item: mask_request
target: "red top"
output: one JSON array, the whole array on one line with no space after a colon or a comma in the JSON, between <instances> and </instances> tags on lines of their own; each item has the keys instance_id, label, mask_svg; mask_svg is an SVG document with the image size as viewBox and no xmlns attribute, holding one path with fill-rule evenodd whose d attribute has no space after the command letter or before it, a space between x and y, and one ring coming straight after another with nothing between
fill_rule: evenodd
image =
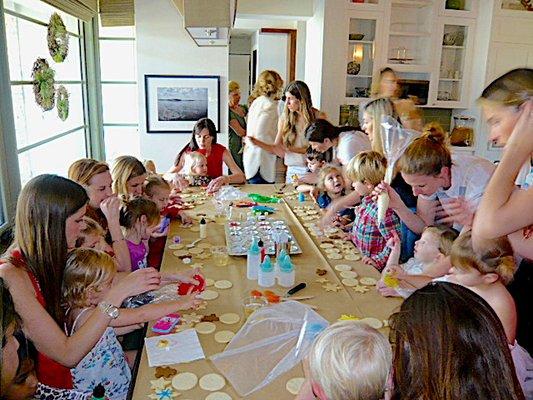
<instances>
[{"instance_id":1,"label":"red top","mask_svg":"<svg viewBox=\"0 0 533 400\"><path fill-rule=\"evenodd\" d=\"M208 176L212 178L216 178L223 175L223 155L226 149L223 145L217 143L212 145L210 155L205 157L207 157L207 162ZM198 149L196 151L206 156L207 149Z\"/></svg>"},{"instance_id":2,"label":"red top","mask_svg":"<svg viewBox=\"0 0 533 400\"><path fill-rule=\"evenodd\" d=\"M49 358L39 351L37 355L36 371L39 382L55 388L66 389L73 389L73 384L70 369ZM46 303L35 275L31 271L26 270L36 293L36 298L41 305L45 307ZM14 250L11 255L13 258L21 264L25 264L23 257L19 250ZM1 263L6 261L0 260Z\"/></svg>"}]
</instances>

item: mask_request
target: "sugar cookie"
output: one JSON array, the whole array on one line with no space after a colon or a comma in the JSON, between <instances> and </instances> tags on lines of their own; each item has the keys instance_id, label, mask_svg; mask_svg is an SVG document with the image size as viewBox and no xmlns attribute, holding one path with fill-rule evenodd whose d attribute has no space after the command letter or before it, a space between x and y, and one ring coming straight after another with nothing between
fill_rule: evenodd
<instances>
[{"instance_id":1,"label":"sugar cookie","mask_svg":"<svg viewBox=\"0 0 533 400\"><path fill-rule=\"evenodd\" d=\"M214 332L215 332L216 328L215 324L211 322L200 322L195 325L195 328L198 333L203 334L210 334Z\"/></svg>"},{"instance_id":2,"label":"sugar cookie","mask_svg":"<svg viewBox=\"0 0 533 400\"><path fill-rule=\"evenodd\" d=\"M228 289L232 287L234 285L228 280L219 280L214 283L214 286L219 289Z\"/></svg>"},{"instance_id":3,"label":"sugar cookie","mask_svg":"<svg viewBox=\"0 0 533 400\"><path fill-rule=\"evenodd\" d=\"M238 314L234 313L226 313L219 316L220 323L221 322L225 324L234 324L240 321L240 317Z\"/></svg>"},{"instance_id":4,"label":"sugar cookie","mask_svg":"<svg viewBox=\"0 0 533 400\"><path fill-rule=\"evenodd\" d=\"M353 271L341 271L340 274L341 277L344 278L357 278L358 275L357 272Z\"/></svg>"},{"instance_id":5,"label":"sugar cookie","mask_svg":"<svg viewBox=\"0 0 533 400\"><path fill-rule=\"evenodd\" d=\"M296 377L298 378L293 378L288 381L287 380L286 387L287 391L293 395L297 395L299 392L301 387L305 381L305 378L301 377Z\"/></svg>"},{"instance_id":6,"label":"sugar cookie","mask_svg":"<svg viewBox=\"0 0 533 400\"><path fill-rule=\"evenodd\" d=\"M212 286L216 283L215 282L214 280L210 278L206 278L205 283L207 287Z\"/></svg>"},{"instance_id":7,"label":"sugar cookie","mask_svg":"<svg viewBox=\"0 0 533 400\"><path fill-rule=\"evenodd\" d=\"M172 378L172 385L176 390L181 391L186 391L191 389L196 386L198 381L198 377L194 373L188 372L184 372L176 375Z\"/></svg>"},{"instance_id":8,"label":"sugar cookie","mask_svg":"<svg viewBox=\"0 0 533 400\"><path fill-rule=\"evenodd\" d=\"M206 400L232 400L232 397L226 393L224 392L212 392L214 393L210 393L205 399Z\"/></svg>"},{"instance_id":9,"label":"sugar cookie","mask_svg":"<svg viewBox=\"0 0 533 400\"><path fill-rule=\"evenodd\" d=\"M183 243L173 243L168 246L169 249L176 250L183 249L184 245Z\"/></svg>"},{"instance_id":10,"label":"sugar cookie","mask_svg":"<svg viewBox=\"0 0 533 400\"><path fill-rule=\"evenodd\" d=\"M345 278L341 281L345 286L352 287L357 286L358 284L358 280L354 278Z\"/></svg>"},{"instance_id":11,"label":"sugar cookie","mask_svg":"<svg viewBox=\"0 0 533 400\"><path fill-rule=\"evenodd\" d=\"M368 286L372 286L376 285L377 282L376 279L375 279L371 277L363 277L359 279L359 280L362 285Z\"/></svg>"},{"instance_id":12,"label":"sugar cookie","mask_svg":"<svg viewBox=\"0 0 533 400\"><path fill-rule=\"evenodd\" d=\"M224 343L229 343L231 340L235 335L235 333L231 331L227 330L223 330L216 333L215 333L214 337L216 342L226 344Z\"/></svg>"},{"instance_id":13,"label":"sugar cookie","mask_svg":"<svg viewBox=\"0 0 533 400\"><path fill-rule=\"evenodd\" d=\"M219 293L213 290L211 290L207 289L198 295L197 297L204 300L213 300L219 297Z\"/></svg>"},{"instance_id":14,"label":"sugar cookie","mask_svg":"<svg viewBox=\"0 0 533 400\"><path fill-rule=\"evenodd\" d=\"M352 269L352 267L348 265L344 264L339 264L334 267L336 271L342 272L343 271L351 271Z\"/></svg>"},{"instance_id":15,"label":"sugar cookie","mask_svg":"<svg viewBox=\"0 0 533 400\"><path fill-rule=\"evenodd\" d=\"M203 390L212 391L218 391L224 387L226 383L224 377L218 374L214 373L210 373L205 375L201 377L199 381L199 385Z\"/></svg>"}]
</instances>

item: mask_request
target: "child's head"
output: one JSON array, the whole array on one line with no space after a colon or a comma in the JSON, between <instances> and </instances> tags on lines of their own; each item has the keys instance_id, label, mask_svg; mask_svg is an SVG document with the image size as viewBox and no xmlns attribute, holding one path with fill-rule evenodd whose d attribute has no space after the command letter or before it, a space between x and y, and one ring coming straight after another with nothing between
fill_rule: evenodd
<instances>
[{"instance_id":1,"label":"child's head","mask_svg":"<svg viewBox=\"0 0 533 400\"><path fill-rule=\"evenodd\" d=\"M330 326L323 331L315 341L309 355L309 366L310 378L314 391L323 395L319 398L331 400L350 399L382 399L384 394L392 360L392 355L389 342L381 333L365 324L357 321L341 321Z\"/></svg>"},{"instance_id":2,"label":"child's head","mask_svg":"<svg viewBox=\"0 0 533 400\"><path fill-rule=\"evenodd\" d=\"M309 146L306 153L307 165L308 168L311 173L317 173L320 169L325 163L325 154L317 151L313 150L311 146Z\"/></svg>"},{"instance_id":3,"label":"child's head","mask_svg":"<svg viewBox=\"0 0 533 400\"><path fill-rule=\"evenodd\" d=\"M349 161L346 171L348 177L352 180L354 189L355 189L361 194L367 194L371 193L375 186L379 184L384 179L387 163L386 158L378 152L374 151L365 151L359 153Z\"/></svg>"},{"instance_id":4,"label":"child's head","mask_svg":"<svg viewBox=\"0 0 533 400\"><path fill-rule=\"evenodd\" d=\"M457 282L465 286L469 287L485 284L490 284L499 280L505 285L511 281L516 270L516 264L513 255L513 250L507 237L502 237L483 241L475 251L473 248L471 231L465 231L454 241L451 251L451 261L453 266L450 271Z\"/></svg>"},{"instance_id":5,"label":"child's head","mask_svg":"<svg viewBox=\"0 0 533 400\"><path fill-rule=\"evenodd\" d=\"M20 331L15 333L15 337L19 344L17 352L19 364L16 375L10 385L2 391L2 400L29 400L34 399L38 384L38 380L36 375L34 359L36 359L37 351L33 345L24 335L22 331Z\"/></svg>"},{"instance_id":6,"label":"child's head","mask_svg":"<svg viewBox=\"0 0 533 400\"><path fill-rule=\"evenodd\" d=\"M415 242L414 255L416 259L423 263L430 263L442 257L449 257L454 240L458 237L458 232L452 228L444 226L431 226L426 228L425 228L419 240Z\"/></svg>"},{"instance_id":7,"label":"child's head","mask_svg":"<svg viewBox=\"0 0 533 400\"><path fill-rule=\"evenodd\" d=\"M102 227L94 220L86 216L84 218L85 224L85 228L81 230L80 234L76 242L76 247L90 248L98 250L103 251L111 255L113 254L113 250L111 246L106 242L105 237L106 233Z\"/></svg>"},{"instance_id":8,"label":"child's head","mask_svg":"<svg viewBox=\"0 0 533 400\"><path fill-rule=\"evenodd\" d=\"M329 194L340 194L344 188L344 179L342 173L340 169L334 166L326 166L320 170L317 186L320 190L327 192Z\"/></svg>"},{"instance_id":9,"label":"child's head","mask_svg":"<svg viewBox=\"0 0 533 400\"><path fill-rule=\"evenodd\" d=\"M207 158L202 154L198 152L190 152L186 153L185 160L185 164L184 169L187 175L198 176L207 176Z\"/></svg>"},{"instance_id":10,"label":"child's head","mask_svg":"<svg viewBox=\"0 0 533 400\"><path fill-rule=\"evenodd\" d=\"M70 252L67 259L62 287L62 294L65 305L70 308L81 308L98 304L105 295L111 286L117 271L113 258L104 252L93 249L83 248L78 248Z\"/></svg>"},{"instance_id":11,"label":"child's head","mask_svg":"<svg viewBox=\"0 0 533 400\"><path fill-rule=\"evenodd\" d=\"M160 221L160 212L155 203L151 200L141 197L137 197L123 202L120 211L120 225L128 231L136 230L140 235L143 240L149 239L153 230L156 228Z\"/></svg>"},{"instance_id":12,"label":"child's head","mask_svg":"<svg viewBox=\"0 0 533 400\"><path fill-rule=\"evenodd\" d=\"M160 176L156 175L150 175L145 179L143 191L145 196L156 204L157 208L161 211L168 205L171 188L170 184L164 179Z\"/></svg>"},{"instance_id":13,"label":"child's head","mask_svg":"<svg viewBox=\"0 0 533 400\"><path fill-rule=\"evenodd\" d=\"M156 168L155 164L153 160L144 160L143 163L144 166L148 174L157 174Z\"/></svg>"},{"instance_id":14,"label":"child's head","mask_svg":"<svg viewBox=\"0 0 533 400\"><path fill-rule=\"evenodd\" d=\"M116 159L112 170L113 184L113 192L127 199L134 196L138 196L142 195L142 189L144 181L147 175L146 167L136 158L132 156L121 156Z\"/></svg>"}]
</instances>

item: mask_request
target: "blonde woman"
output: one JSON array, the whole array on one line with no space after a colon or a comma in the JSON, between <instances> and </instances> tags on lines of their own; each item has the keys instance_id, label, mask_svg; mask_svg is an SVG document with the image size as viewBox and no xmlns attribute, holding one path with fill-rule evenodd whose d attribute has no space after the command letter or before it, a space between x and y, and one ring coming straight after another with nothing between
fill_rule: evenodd
<instances>
[{"instance_id":1,"label":"blonde woman","mask_svg":"<svg viewBox=\"0 0 533 400\"><path fill-rule=\"evenodd\" d=\"M229 98L229 130L228 147L235 161L242 171L244 168L242 158L243 139L246 135L246 130L247 126L246 122L246 118L248 111L248 106L239 104L241 98L240 85L235 81L230 81L228 84Z\"/></svg>"},{"instance_id":2,"label":"blonde woman","mask_svg":"<svg viewBox=\"0 0 533 400\"><path fill-rule=\"evenodd\" d=\"M113 185L112 183L113 193L127 200L129 198L142 195L143 184L147 176L147 172L143 163L133 156L120 156L115 161L112 171Z\"/></svg>"},{"instance_id":3,"label":"blonde woman","mask_svg":"<svg viewBox=\"0 0 533 400\"><path fill-rule=\"evenodd\" d=\"M283 80L277 72L270 70L265 70L260 74L249 99L249 107L246 143L243 154L243 162L246 178L250 184L274 183L275 179L275 173L276 155L269 150L275 144L278 122L278 98L283 85Z\"/></svg>"}]
</instances>

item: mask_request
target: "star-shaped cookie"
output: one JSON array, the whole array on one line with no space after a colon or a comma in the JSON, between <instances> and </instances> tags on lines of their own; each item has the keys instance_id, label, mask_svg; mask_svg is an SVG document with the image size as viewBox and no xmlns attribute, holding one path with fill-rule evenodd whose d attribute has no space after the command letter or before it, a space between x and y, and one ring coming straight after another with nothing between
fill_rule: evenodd
<instances>
[{"instance_id":1,"label":"star-shaped cookie","mask_svg":"<svg viewBox=\"0 0 533 400\"><path fill-rule=\"evenodd\" d=\"M341 288L340 286L334 283L326 283L326 284L322 286L325 290L325 291L330 292L337 292L342 289Z\"/></svg>"}]
</instances>

